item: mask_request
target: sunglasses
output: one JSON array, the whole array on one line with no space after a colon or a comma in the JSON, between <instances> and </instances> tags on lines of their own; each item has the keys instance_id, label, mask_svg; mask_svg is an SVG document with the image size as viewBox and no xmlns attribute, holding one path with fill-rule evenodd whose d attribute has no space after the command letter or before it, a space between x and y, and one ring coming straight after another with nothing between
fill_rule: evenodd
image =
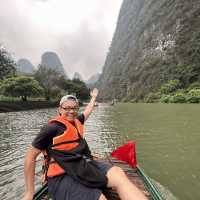
<instances>
[{"instance_id":1,"label":"sunglasses","mask_svg":"<svg viewBox=\"0 0 200 200\"><path fill-rule=\"evenodd\" d=\"M60 107L63 109L67 112L70 112L71 110L75 112L78 112L79 108L80 107Z\"/></svg>"}]
</instances>

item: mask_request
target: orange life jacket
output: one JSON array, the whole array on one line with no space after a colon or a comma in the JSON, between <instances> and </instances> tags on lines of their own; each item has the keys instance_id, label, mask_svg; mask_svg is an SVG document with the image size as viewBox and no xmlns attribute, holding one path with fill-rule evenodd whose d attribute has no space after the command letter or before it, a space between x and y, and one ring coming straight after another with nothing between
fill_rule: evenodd
<instances>
[{"instance_id":1,"label":"orange life jacket","mask_svg":"<svg viewBox=\"0 0 200 200\"><path fill-rule=\"evenodd\" d=\"M57 117L49 121L49 123L58 122L62 123L66 127L66 131L61 135L57 136L53 138L53 143L51 148L56 150L60 150L67 151L71 150L77 147L79 144L78 139L79 141L80 136L83 137L84 127L78 119L75 119L74 122L75 126L70 123L65 116L57 116ZM47 174L48 177L51 177L63 174L64 173L65 173L64 169L62 169L51 157L49 164Z\"/></svg>"}]
</instances>

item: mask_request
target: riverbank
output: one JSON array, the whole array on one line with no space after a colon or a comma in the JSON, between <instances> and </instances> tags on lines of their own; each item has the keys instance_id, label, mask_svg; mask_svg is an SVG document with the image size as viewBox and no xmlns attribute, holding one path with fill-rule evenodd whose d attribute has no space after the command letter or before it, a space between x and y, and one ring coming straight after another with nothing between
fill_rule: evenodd
<instances>
[{"instance_id":1,"label":"riverbank","mask_svg":"<svg viewBox=\"0 0 200 200\"><path fill-rule=\"evenodd\" d=\"M49 101L25 101L27 102L19 101L0 101L0 112L7 112L20 111L24 110L39 109L45 108L56 107L58 106L58 102L56 101L53 102Z\"/></svg>"}]
</instances>

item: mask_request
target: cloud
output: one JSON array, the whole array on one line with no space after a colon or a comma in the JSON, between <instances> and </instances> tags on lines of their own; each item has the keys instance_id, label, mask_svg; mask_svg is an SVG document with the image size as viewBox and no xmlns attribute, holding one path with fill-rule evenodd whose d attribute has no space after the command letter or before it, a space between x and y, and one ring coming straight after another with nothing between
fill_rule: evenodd
<instances>
[{"instance_id":1,"label":"cloud","mask_svg":"<svg viewBox=\"0 0 200 200\"><path fill-rule=\"evenodd\" d=\"M40 62L41 56L45 51L54 51L59 55L68 75L72 76L75 71L78 71L86 79L93 74L101 71L102 67L104 63L106 54L111 41L117 19L119 9L122 0L86 0L82 1L78 0L71 1L63 0L7 0L0 6L0 25L1 29L0 36L0 43L3 43L16 59L27 57L36 67Z\"/></svg>"},{"instance_id":2,"label":"cloud","mask_svg":"<svg viewBox=\"0 0 200 200\"><path fill-rule=\"evenodd\" d=\"M81 74L85 77L89 77L88 76L101 71L104 59L105 59L107 48L108 34L105 28L106 27L101 27L101 29L93 31L92 29L91 31L89 24L85 23L83 23L79 28L77 32L73 34L68 35L64 35L63 38L60 38L60 45L57 46L57 51L62 58L65 62L64 64L66 69L68 69L69 73L70 74L71 74L75 71L79 72Z\"/></svg>"}]
</instances>

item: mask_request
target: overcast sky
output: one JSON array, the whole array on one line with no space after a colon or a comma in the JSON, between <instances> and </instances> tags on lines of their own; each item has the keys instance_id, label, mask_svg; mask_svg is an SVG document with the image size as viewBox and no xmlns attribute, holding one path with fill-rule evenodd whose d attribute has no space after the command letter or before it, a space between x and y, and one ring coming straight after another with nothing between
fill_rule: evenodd
<instances>
[{"instance_id":1,"label":"overcast sky","mask_svg":"<svg viewBox=\"0 0 200 200\"><path fill-rule=\"evenodd\" d=\"M30 60L34 66L38 66L41 60L41 55L46 51L52 51L57 53L63 64L68 75L71 77L75 71L79 72L83 77L84 79L88 79L91 75L101 71L109 48L116 25L118 15L122 0L5 0L0 0L0 43L4 45L7 50L11 52L16 61L20 58L26 58Z\"/></svg>"}]
</instances>

